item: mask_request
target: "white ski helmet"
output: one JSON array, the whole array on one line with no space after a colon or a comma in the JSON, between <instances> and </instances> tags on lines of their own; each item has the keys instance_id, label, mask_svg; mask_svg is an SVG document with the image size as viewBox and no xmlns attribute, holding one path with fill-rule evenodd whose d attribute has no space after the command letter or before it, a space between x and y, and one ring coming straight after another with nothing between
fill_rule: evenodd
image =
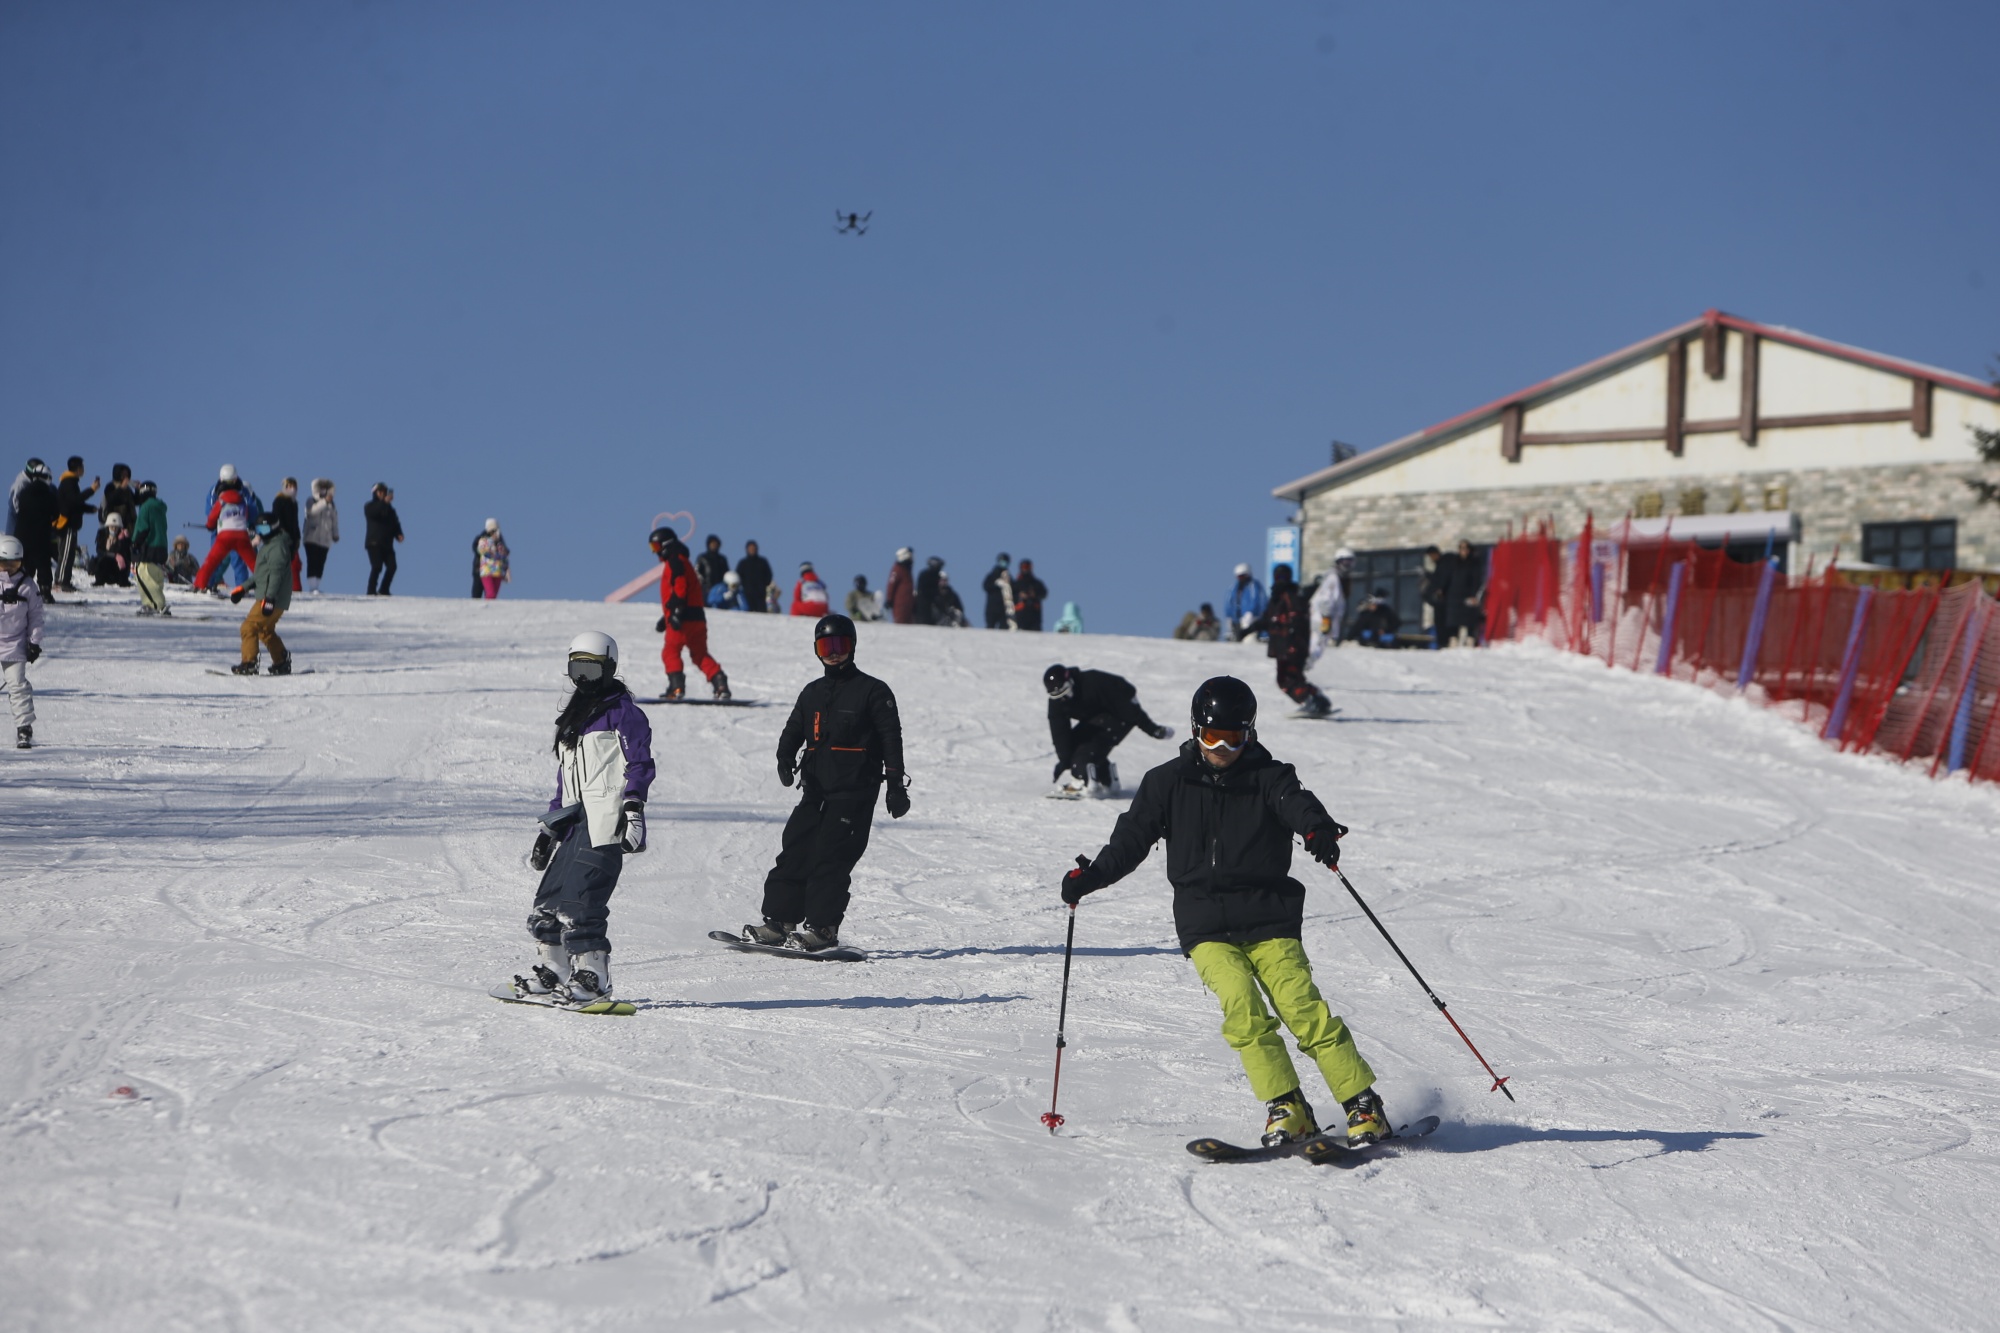
<instances>
[{"instance_id":1,"label":"white ski helmet","mask_svg":"<svg viewBox=\"0 0 2000 1333\"><path fill-rule=\"evenodd\" d=\"M23 544L19 537L9 534L0 536L0 560L18 561L24 559L25 552Z\"/></svg>"},{"instance_id":2,"label":"white ski helmet","mask_svg":"<svg viewBox=\"0 0 2000 1333\"><path fill-rule=\"evenodd\" d=\"M497 534L499 531L499 522L496 518L490 517L485 520L484 527L484 531L489 534Z\"/></svg>"},{"instance_id":3,"label":"white ski helmet","mask_svg":"<svg viewBox=\"0 0 2000 1333\"><path fill-rule=\"evenodd\" d=\"M1234 574L1238 577L1243 577L1251 574L1251 567L1246 563L1239 563L1234 570Z\"/></svg>"},{"instance_id":4,"label":"white ski helmet","mask_svg":"<svg viewBox=\"0 0 2000 1333\"><path fill-rule=\"evenodd\" d=\"M1335 564L1350 563L1356 558L1356 554L1351 548L1341 547L1335 554Z\"/></svg>"},{"instance_id":5,"label":"white ski helmet","mask_svg":"<svg viewBox=\"0 0 2000 1333\"><path fill-rule=\"evenodd\" d=\"M724 584L728 586L733 587L740 585L741 581L740 576L732 570L724 573L723 580Z\"/></svg>"},{"instance_id":6,"label":"white ski helmet","mask_svg":"<svg viewBox=\"0 0 2000 1333\"><path fill-rule=\"evenodd\" d=\"M238 472L232 464L223 464L219 471L219 481L223 483L235 483L238 479Z\"/></svg>"},{"instance_id":7,"label":"white ski helmet","mask_svg":"<svg viewBox=\"0 0 2000 1333\"><path fill-rule=\"evenodd\" d=\"M571 661L580 658L600 661L614 668L619 656L615 640L610 636L598 631L586 631L576 636L569 645L568 657Z\"/></svg>"},{"instance_id":8,"label":"white ski helmet","mask_svg":"<svg viewBox=\"0 0 2000 1333\"><path fill-rule=\"evenodd\" d=\"M897 549L895 558L897 562L901 562L911 560L914 554L913 549L907 546L904 546Z\"/></svg>"}]
</instances>

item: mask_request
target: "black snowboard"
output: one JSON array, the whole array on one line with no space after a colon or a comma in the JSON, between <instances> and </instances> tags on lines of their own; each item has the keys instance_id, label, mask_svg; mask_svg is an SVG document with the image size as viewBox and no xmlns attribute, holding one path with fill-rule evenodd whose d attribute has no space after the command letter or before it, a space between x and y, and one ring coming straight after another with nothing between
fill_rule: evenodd
<instances>
[{"instance_id":1,"label":"black snowboard","mask_svg":"<svg viewBox=\"0 0 2000 1333\"><path fill-rule=\"evenodd\" d=\"M769 954L784 957L816 961L862 962L867 960L867 955L861 950L842 945L819 951L805 951L786 947L751 943L744 940L738 934L716 930L708 933L710 939L742 951Z\"/></svg>"},{"instance_id":2,"label":"black snowboard","mask_svg":"<svg viewBox=\"0 0 2000 1333\"><path fill-rule=\"evenodd\" d=\"M1298 1156L1316 1164L1337 1160L1350 1165L1356 1164L1375 1144L1356 1147L1349 1144L1344 1129L1321 1134L1299 1142L1270 1147L1243 1147L1212 1138L1201 1138L1188 1142L1186 1151L1206 1161L1234 1163L1266 1161ZM1399 1129L1395 1137L1379 1143L1392 1143L1405 1138L1421 1138L1437 1128L1440 1120L1434 1116L1429 1116Z\"/></svg>"},{"instance_id":3,"label":"black snowboard","mask_svg":"<svg viewBox=\"0 0 2000 1333\"><path fill-rule=\"evenodd\" d=\"M638 699L641 704L652 705L697 706L760 707L767 706L766 701L743 699L692 698L688 697L676 698L655 697Z\"/></svg>"},{"instance_id":4,"label":"black snowboard","mask_svg":"<svg viewBox=\"0 0 2000 1333\"><path fill-rule=\"evenodd\" d=\"M259 679L270 678L268 672L261 672L256 676L243 675L239 676L236 672L212 668L207 668L207 674L244 679ZM285 674L291 676L303 676L317 673L315 668L309 666L297 669Z\"/></svg>"}]
</instances>

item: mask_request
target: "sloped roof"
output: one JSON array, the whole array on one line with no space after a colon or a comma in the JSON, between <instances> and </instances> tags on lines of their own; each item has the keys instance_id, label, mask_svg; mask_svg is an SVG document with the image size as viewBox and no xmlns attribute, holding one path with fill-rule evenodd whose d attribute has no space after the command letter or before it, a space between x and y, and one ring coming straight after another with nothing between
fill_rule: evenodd
<instances>
[{"instance_id":1,"label":"sloped roof","mask_svg":"<svg viewBox=\"0 0 2000 1333\"><path fill-rule=\"evenodd\" d=\"M1843 360L1931 382L1961 392L2000 402L2000 387L1961 374L1825 339L1783 326L1763 324L1718 311L1708 311L1703 316L1427 428L1272 489L1275 499L1297 499L1312 490L1350 481L1440 445L1497 420L1503 410L1513 404L1532 405L1654 356L1671 343L1697 334L1711 323Z\"/></svg>"}]
</instances>

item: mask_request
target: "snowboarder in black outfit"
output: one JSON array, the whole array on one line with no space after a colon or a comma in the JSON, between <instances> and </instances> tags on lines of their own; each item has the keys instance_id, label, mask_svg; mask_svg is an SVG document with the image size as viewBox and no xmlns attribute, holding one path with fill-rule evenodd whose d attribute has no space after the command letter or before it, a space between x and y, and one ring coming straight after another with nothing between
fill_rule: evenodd
<instances>
[{"instance_id":1,"label":"snowboarder in black outfit","mask_svg":"<svg viewBox=\"0 0 2000 1333\"><path fill-rule=\"evenodd\" d=\"M1064 784L1056 794L1068 797L1117 795L1115 773L1108 754L1136 727L1157 739L1169 739L1171 730L1154 722L1136 700L1136 689L1130 682L1114 674L1056 664L1044 671L1043 684L1049 697L1048 720L1057 760L1051 779Z\"/></svg>"},{"instance_id":2,"label":"snowboarder in black outfit","mask_svg":"<svg viewBox=\"0 0 2000 1333\"><path fill-rule=\"evenodd\" d=\"M1233 676L1205 681L1191 701L1192 737L1173 760L1149 771L1102 851L1062 877L1061 898L1069 905L1133 872L1163 836L1167 842L1167 876L1174 889L1174 921L1182 948L1223 1008L1222 1036L1240 1056L1255 1096L1267 1103L1265 1146L1297 1142L1320 1132L1280 1033L1280 1022L1319 1068L1334 1098L1346 1109L1348 1142L1364 1145L1393 1135L1369 1068L1340 1017L1331 1013L1317 989L1301 941L1305 888L1290 876L1293 834L1302 837L1309 856L1329 867L1337 866L1343 829L1299 782L1294 766L1277 761L1255 738L1255 693Z\"/></svg>"},{"instance_id":3,"label":"snowboarder in black outfit","mask_svg":"<svg viewBox=\"0 0 2000 1333\"><path fill-rule=\"evenodd\" d=\"M835 947L850 897L851 873L867 846L876 799L887 782L886 808L893 818L902 818L910 808L903 757L901 723L894 694L885 682L861 672L854 664L857 631L846 615L829 614L815 625L814 646L824 675L803 688L780 737L776 756L779 781L789 788L797 775L802 797L786 825L778 858L765 880L761 924L746 924L741 935L746 942L816 952Z\"/></svg>"},{"instance_id":4,"label":"snowboarder in black outfit","mask_svg":"<svg viewBox=\"0 0 2000 1333\"><path fill-rule=\"evenodd\" d=\"M1300 705L1302 716L1321 717L1332 711L1329 699L1306 679L1305 670L1311 647L1311 614L1309 600L1295 582L1290 565L1281 563L1274 567L1269 599L1264 614L1252 623L1245 635L1260 632L1268 634L1268 655L1277 662L1277 684L1282 691Z\"/></svg>"}]
</instances>

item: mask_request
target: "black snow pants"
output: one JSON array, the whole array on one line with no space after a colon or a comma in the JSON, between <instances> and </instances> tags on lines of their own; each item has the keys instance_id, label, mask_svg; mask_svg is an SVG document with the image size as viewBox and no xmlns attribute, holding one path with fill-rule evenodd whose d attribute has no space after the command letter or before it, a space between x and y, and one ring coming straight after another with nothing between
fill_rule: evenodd
<instances>
[{"instance_id":1,"label":"black snow pants","mask_svg":"<svg viewBox=\"0 0 2000 1333\"><path fill-rule=\"evenodd\" d=\"M860 792L839 793L824 797L809 795L794 810L785 827L778 856L765 881L762 915L778 921L837 931L850 901L851 873L868 845L879 786Z\"/></svg>"},{"instance_id":2,"label":"black snow pants","mask_svg":"<svg viewBox=\"0 0 2000 1333\"><path fill-rule=\"evenodd\" d=\"M1319 696L1320 691L1308 681L1305 675L1305 658L1303 654L1294 656L1289 654L1277 659L1277 685L1285 694L1296 702L1303 704Z\"/></svg>"},{"instance_id":3,"label":"black snow pants","mask_svg":"<svg viewBox=\"0 0 2000 1333\"><path fill-rule=\"evenodd\" d=\"M371 546L365 547L370 566L367 588L368 595L391 595L391 585L397 569L397 563L393 545Z\"/></svg>"},{"instance_id":4,"label":"black snow pants","mask_svg":"<svg viewBox=\"0 0 2000 1333\"><path fill-rule=\"evenodd\" d=\"M1074 748L1071 755L1071 772L1108 785L1111 781L1110 752L1131 733L1132 723L1115 721L1108 726L1091 723L1081 724L1072 734Z\"/></svg>"},{"instance_id":5,"label":"black snow pants","mask_svg":"<svg viewBox=\"0 0 2000 1333\"><path fill-rule=\"evenodd\" d=\"M542 876L527 923L528 930L539 943L563 944L573 955L611 948L606 934L609 902L622 870L624 848L617 843L595 848L590 842L586 819L578 818L572 823Z\"/></svg>"}]
</instances>

